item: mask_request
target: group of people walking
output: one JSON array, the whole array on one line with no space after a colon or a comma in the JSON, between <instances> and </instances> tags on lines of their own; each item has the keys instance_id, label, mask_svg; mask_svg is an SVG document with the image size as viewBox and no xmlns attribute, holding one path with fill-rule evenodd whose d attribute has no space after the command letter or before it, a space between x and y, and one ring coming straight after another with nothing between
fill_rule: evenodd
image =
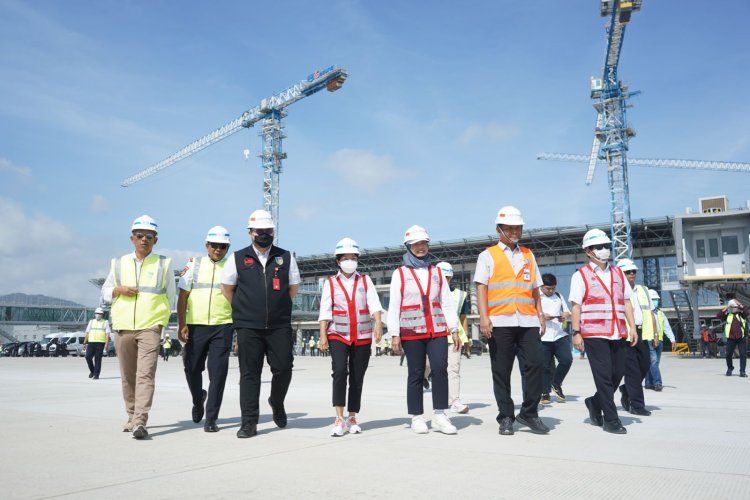
<instances>
[{"instance_id":1,"label":"group of people walking","mask_svg":"<svg viewBox=\"0 0 750 500\"><path fill-rule=\"evenodd\" d=\"M623 409L638 415L648 415L643 398L643 378L647 377L647 387L660 391L662 384L658 368L661 337L669 325L644 288L634 284L636 269L631 260L610 265L608 236L597 228L586 233L582 246L590 262L574 274L569 298L571 309L557 291L554 275L540 275L533 252L519 244L524 223L519 209L507 205L498 211L494 224L500 241L478 255L475 277L481 333L489 343L493 388L498 408L499 434L513 435L515 422L543 435L550 431L538 415L539 403L549 403L551 390L560 402L565 400L562 384L572 362L570 340L562 324L571 321L573 346L587 354L597 392L585 400L592 424L619 435L624 433L613 398L619 386ZM292 301L302 280L293 253L273 245L275 224L269 212L257 210L250 215L247 226L251 244L230 254L230 235L223 226L212 227L205 238L206 255L190 259L180 275L177 304L179 340L185 344L184 369L192 400L192 421L204 423L204 431L216 433L234 331L239 359L241 424L236 437L249 438L257 434L262 366L267 359L272 375L269 403L275 425L286 427L285 399L292 377L293 360ZM392 274L387 328L394 354L405 353L408 364L406 404L414 433L430 432L424 408L423 384L428 366L432 382L432 429L449 435L458 433L447 412L464 413L469 409L460 399L460 347L467 342L466 293L451 286L452 268L446 262L436 263L429 249L429 234L416 224L405 231L403 262ZM153 218L144 215L133 222L130 237L134 252L112 260L110 271L102 289L102 301L111 304L111 317L120 364L123 396L128 419L122 429L137 439L146 439L162 328L168 324L171 302L176 293L171 259L153 252L159 229ZM371 278L357 271L360 249L352 238L342 238L333 250L338 272L323 283L320 311L320 350L330 353L332 366L332 403L335 413L331 436L362 432L357 416L362 406L362 391L372 347L383 339L383 310ZM511 373L516 356L523 360L523 402L517 415L511 393ZM207 362L210 382L206 391L202 375Z\"/></svg>"}]
</instances>

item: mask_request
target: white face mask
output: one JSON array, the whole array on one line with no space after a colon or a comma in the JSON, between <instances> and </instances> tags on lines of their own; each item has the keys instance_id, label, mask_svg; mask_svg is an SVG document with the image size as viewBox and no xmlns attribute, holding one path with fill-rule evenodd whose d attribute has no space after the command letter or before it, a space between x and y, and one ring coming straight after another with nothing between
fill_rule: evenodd
<instances>
[{"instance_id":1,"label":"white face mask","mask_svg":"<svg viewBox=\"0 0 750 500\"><path fill-rule=\"evenodd\" d=\"M598 260L605 262L604 261L609 261L611 253L610 249L606 248L602 249L600 249L594 250L594 254Z\"/></svg>"},{"instance_id":2,"label":"white face mask","mask_svg":"<svg viewBox=\"0 0 750 500\"><path fill-rule=\"evenodd\" d=\"M346 260L342 260L338 263L340 267L343 272L348 274L356 271L358 264L358 260L348 259Z\"/></svg>"}]
</instances>

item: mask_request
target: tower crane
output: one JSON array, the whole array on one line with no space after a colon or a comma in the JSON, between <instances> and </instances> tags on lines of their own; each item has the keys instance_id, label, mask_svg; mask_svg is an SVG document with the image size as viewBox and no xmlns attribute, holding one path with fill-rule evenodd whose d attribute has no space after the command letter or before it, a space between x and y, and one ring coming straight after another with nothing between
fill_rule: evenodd
<instances>
[{"instance_id":1,"label":"tower crane","mask_svg":"<svg viewBox=\"0 0 750 500\"><path fill-rule=\"evenodd\" d=\"M282 161L286 156L282 149L283 130L281 119L287 116L286 107L323 89L333 92L341 88L348 75L347 70L331 66L323 70L316 71L303 80L281 92L263 100L259 104L223 126L196 140L159 162L124 180L122 186L127 187L164 169L177 162L214 144L244 128L249 128L261 121L262 152L261 157L264 174L263 189L264 209L270 212L278 226L279 194L279 175L282 170Z\"/></svg>"},{"instance_id":2,"label":"tower crane","mask_svg":"<svg viewBox=\"0 0 750 500\"><path fill-rule=\"evenodd\" d=\"M750 163L706 160L672 159L657 159L635 158L630 157L628 160L628 166L638 166L660 168L668 168L721 171L734 172L750 172ZM582 154L556 153L541 153L536 156L538 160L562 161L575 162L590 162L590 157Z\"/></svg>"}]
</instances>

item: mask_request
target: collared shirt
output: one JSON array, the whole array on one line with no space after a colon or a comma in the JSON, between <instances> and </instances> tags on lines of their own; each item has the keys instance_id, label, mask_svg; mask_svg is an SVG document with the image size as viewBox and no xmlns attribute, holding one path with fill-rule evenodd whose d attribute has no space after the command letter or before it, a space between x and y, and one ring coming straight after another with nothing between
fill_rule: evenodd
<instances>
[{"instance_id":1,"label":"collared shirt","mask_svg":"<svg viewBox=\"0 0 750 500\"><path fill-rule=\"evenodd\" d=\"M400 336L400 316L401 292L401 279L399 270L397 268L393 273L390 285L390 296L389 309L387 315L387 323L388 333L392 336ZM455 306L450 288L445 278L443 278L442 287L440 293L440 302L447 326L449 332L458 331L458 316L453 313ZM426 294L429 276L428 268L419 268L414 270L419 282Z\"/></svg>"},{"instance_id":2,"label":"collared shirt","mask_svg":"<svg viewBox=\"0 0 750 500\"><path fill-rule=\"evenodd\" d=\"M236 260L233 253L230 255L225 256L228 260L223 269L221 280L221 284L232 285L237 285L238 276L236 266ZM300 273L294 256L290 251L289 281L289 285L298 285L301 281ZM260 252L257 247L252 247L257 255L259 263L265 268L271 248L270 246L267 251L263 253Z\"/></svg>"},{"instance_id":3,"label":"collared shirt","mask_svg":"<svg viewBox=\"0 0 750 500\"><path fill-rule=\"evenodd\" d=\"M192 290L193 280L193 269L195 265L196 260L203 257L198 257L196 258L192 258L188 261L183 270L178 281L178 286L181 290L190 291ZM219 261L215 262L216 265L227 260L226 254L225 257ZM220 278L221 276L217 277Z\"/></svg>"},{"instance_id":4,"label":"collared shirt","mask_svg":"<svg viewBox=\"0 0 750 500\"><path fill-rule=\"evenodd\" d=\"M572 276L570 286L569 301L573 304L580 304L581 306L586 289L581 272L576 271ZM609 262L604 270L596 264L590 261L588 265L601 280L607 291L611 292L611 276ZM630 300L634 294L627 279L624 279L625 286L624 295L624 300ZM609 338L615 340L619 339L619 332L616 326L611 337L600 337L603 338Z\"/></svg>"},{"instance_id":5,"label":"collared shirt","mask_svg":"<svg viewBox=\"0 0 750 500\"><path fill-rule=\"evenodd\" d=\"M352 297L352 291L356 276L360 276L360 279L367 279L367 293L366 300L369 312L372 315L383 310L375 287L369 276L363 276L356 272L348 278L340 271L335 277L340 279L343 286L350 298ZM332 321L332 305L331 289L328 280L325 280L323 284L318 321ZM334 277L334 287L339 286Z\"/></svg>"},{"instance_id":6,"label":"collared shirt","mask_svg":"<svg viewBox=\"0 0 750 500\"><path fill-rule=\"evenodd\" d=\"M167 271L166 293L171 308L175 301L176 289L172 261L171 258ZM102 300L107 303L111 303L113 292L115 285L115 279L110 265L110 271L102 287L101 294ZM136 270L136 278L139 278L143 261L138 259L134 251L131 253L126 255L122 258L130 258L135 262Z\"/></svg>"},{"instance_id":7,"label":"collared shirt","mask_svg":"<svg viewBox=\"0 0 750 500\"><path fill-rule=\"evenodd\" d=\"M670 340L673 344L676 340L673 331L669 322L665 314L658 308L654 308L654 313L657 319L657 332L658 330L658 322L661 321L662 323L664 335L666 335ZM661 314L657 313L661 312Z\"/></svg>"},{"instance_id":8,"label":"collared shirt","mask_svg":"<svg viewBox=\"0 0 750 500\"><path fill-rule=\"evenodd\" d=\"M570 311L566 302L561 295L556 292L549 296L542 292L540 292L541 297L542 311L545 315L555 316L555 319L547 320L545 333L541 340L544 342L553 342L568 335L566 331L562 329L562 322L559 318L565 313Z\"/></svg>"},{"instance_id":9,"label":"collared shirt","mask_svg":"<svg viewBox=\"0 0 750 500\"><path fill-rule=\"evenodd\" d=\"M540 322L537 315L524 315L517 311L512 314L504 315L493 315L489 316L493 327L511 327L515 326L526 327L540 327ZM490 279L494 272L494 261L489 250L483 250L478 257L474 278L474 282L481 284L488 285ZM515 249L511 249L500 240L497 245L503 250L511 265L516 276L522 270L525 264L525 257L517 244ZM543 285L540 272L535 259L532 253L533 265L536 271L536 276L534 287L537 288Z\"/></svg>"}]
</instances>

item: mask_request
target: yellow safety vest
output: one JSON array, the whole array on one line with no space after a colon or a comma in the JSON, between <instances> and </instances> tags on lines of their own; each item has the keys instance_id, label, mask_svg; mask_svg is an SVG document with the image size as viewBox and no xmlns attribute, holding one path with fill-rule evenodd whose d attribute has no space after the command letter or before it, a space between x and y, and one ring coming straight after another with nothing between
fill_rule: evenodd
<instances>
[{"instance_id":1,"label":"yellow safety vest","mask_svg":"<svg viewBox=\"0 0 750 500\"><path fill-rule=\"evenodd\" d=\"M99 342L103 343L107 342L108 338L106 330L106 320L104 319L97 321L96 319L92 319L89 324L90 324L88 335L88 342Z\"/></svg>"},{"instance_id":2,"label":"yellow safety vest","mask_svg":"<svg viewBox=\"0 0 750 500\"><path fill-rule=\"evenodd\" d=\"M221 292L221 284L220 280L226 259L216 262L206 256L194 259L192 274L191 290L188 298L186 320L187 324L214 325L224 325L232 322L232 311L231 306Z\"/></svg>"},{"instance_id":3,"label":"yellow safety vest","mask_svg":"<svg viewBox=\"0 0 750 500\"><path fill-rule=\"evenodd\" d=\"M115 286L123 286L136 287L139 291L137 295L131 297L123 295L119 295L113 299L111 310L112 325L115 330L142 330L159 325L164 326L168 324L171 312L167 292L167 279L173 279L167 275L171 258L155 254L152 254L145 258L141 266L139 277L136 277L136 262L130 255L113 259L111 265L111 271L114 277Z\"/></svg>"},{"instance_id":4,"label":"yellow safety vest","mask_svg":"<svg viewBox=\"0 0 750 500\"><path fill-rule=\"evenodd\" d=\"M468 338L460 319L460 312L467 297L467 293L455 287L452 293L454 302L456 306L456 311L458 318L458 330L459 338L462 345L468 342ZM448 343L453 345L452 335L448 335Z\"/></svg>"},{"instance_id":5,"label":"yellow safety vest","mask_svg":"<svg viewBox=\"0 0 750 500\"><path fill-rule=\"evenodd\" d=\"M653 340L654 334L653 324L651 314L651 301L648 295L648 290L642 285L635 285L633 290L636 295L641 311L642 311L641 340Z\"/></svg>"},{"instance_id":6,"label":"yellow safety vest","mask_svg":"<svg viewBox=\"0 0 750 500\"><path fill-rule=\"evenodd\" d=\"M656 316L657 328L657 333L660 341L664 340L663 339L665 329L664 326L664 322L667 321L666 316L660 308L654 312Z\"/></svg>"},{"instance_id":7,"label":"yellow safety vest","mask_svg":"<svg viewBox=\"0 0 750 500\"><path fill-rule=\"evenodd\" d=\"M726 319L725 328L724 332L727 339L729 339L730 331L733 320L735 314L731 313L728 313ZM746 324L745 318L740 314L736 315L740 322L741 326L741 337L744 337L746 334L746 328L745 322Z\"/></svg>"},{"instance_id":8,"label":"yellow safety vest","mask_svg":"<svg viewBox=\"0 0 750 500\"><path fill-rule=\"evenodd\" d=\"M164 349L167 350L171 349L171 340L170 338L166 338L163 345Z\"/></svg>"}]
</instances>

